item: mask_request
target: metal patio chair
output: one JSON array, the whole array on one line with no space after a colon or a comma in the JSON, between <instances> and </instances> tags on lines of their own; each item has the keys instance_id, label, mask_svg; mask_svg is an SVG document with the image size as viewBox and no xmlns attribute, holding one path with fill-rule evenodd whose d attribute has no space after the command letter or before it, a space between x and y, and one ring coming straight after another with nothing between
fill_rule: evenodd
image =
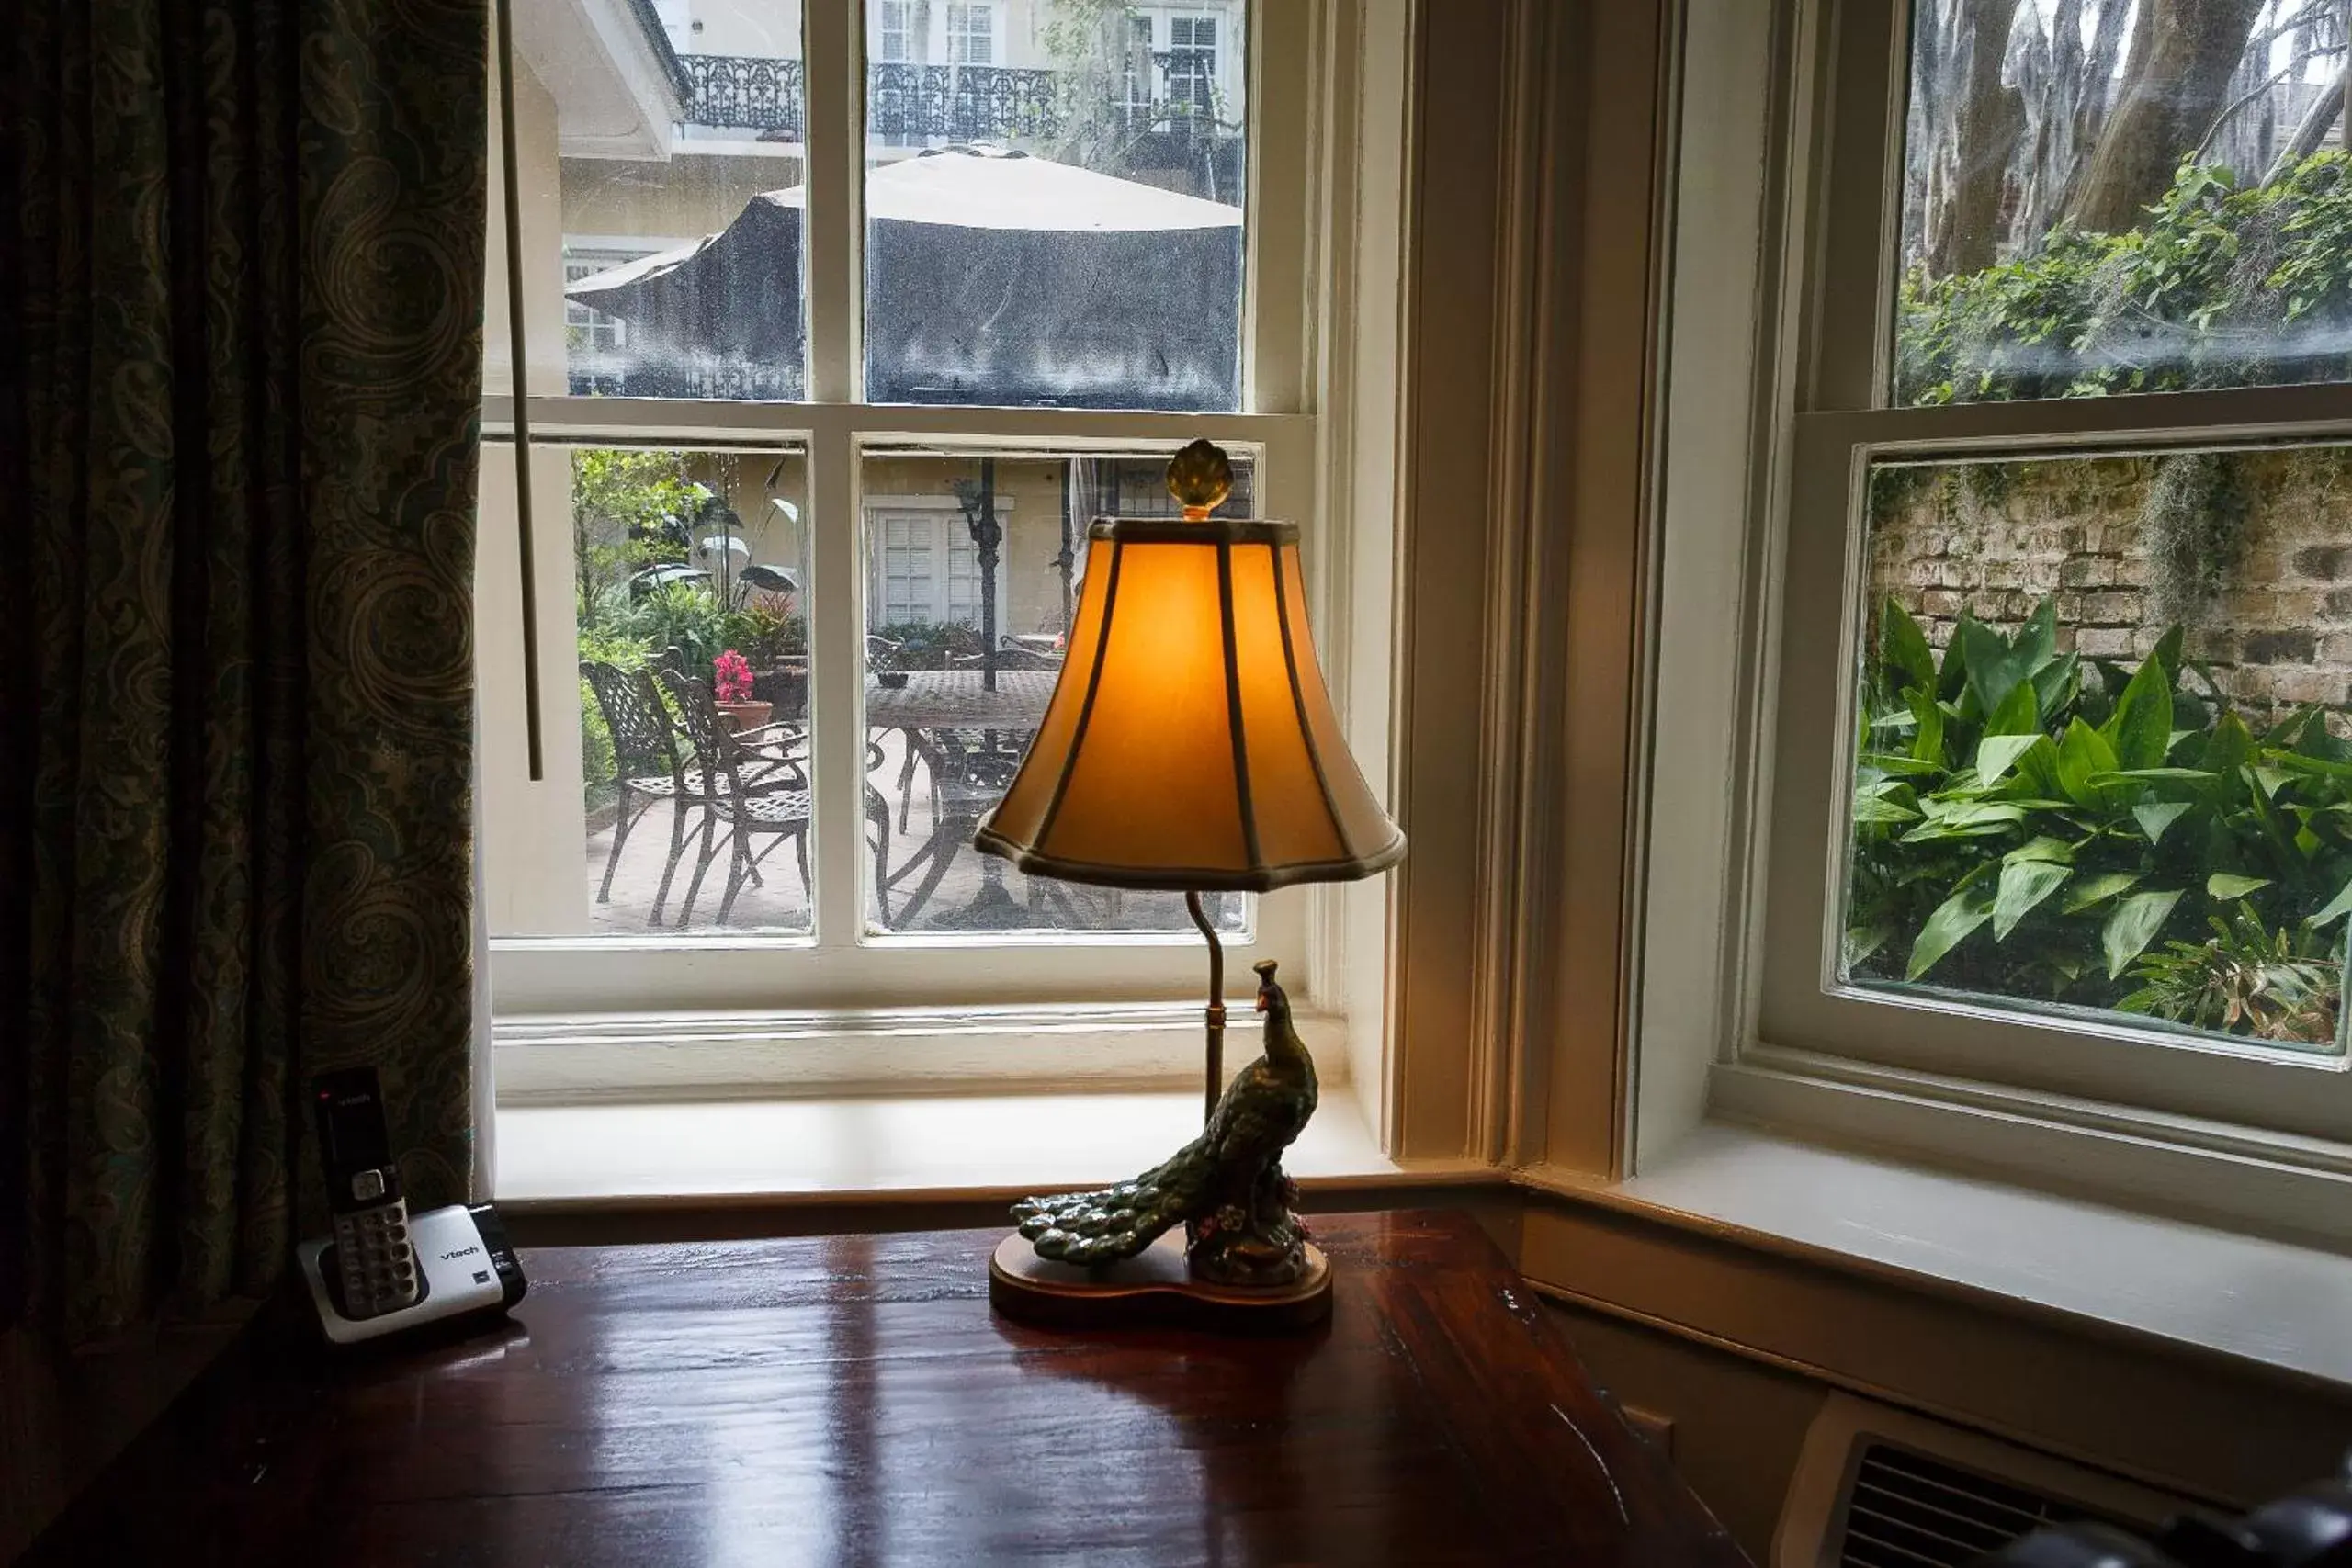
<instances>
[{"instance_id":1,"label":"metal patio chair","mask_svg":"<svg viewBox=\"0 0 2352 1568\"><path fill-rule=\"evenodd\" d=\"M608 663L584 660L580 666L604 717L614 744L618 809L596 902L608 904L616 866L634 824L663 799L673 803L673 826L664 869L647 924L658 925L689 835L688 809L704 800L705 786L701 773L684 765L675 732L650 673L646 670L627 671Z\"/></svg>"},{"instance_id":2,"label":"metal patio chair","mask_svg":"<svg viewBox=\"0 0 2352 1568\"><path fill-rule=\"evenodd\" d=\"M806 772L806 732L797 724L772 725L737 734L725 728L707 683L665 668L662 678L672 696L698 771L709 779L702 841L678 922L688 924L703 880L724 842L730 861L717 920L725 925L744 884L758 882L760 863L782 842L791 841L806 894L814 898L808 844L813 802ZM889 811L887 802L869 785L865 788L866 818L871 829L877 893L887 923L888 886L883 881L889 846ZM868 746L868 765L878 765L876 749ZM753 840L763 838L767 844L755 850Z\"/></svg>"}]
</instances>

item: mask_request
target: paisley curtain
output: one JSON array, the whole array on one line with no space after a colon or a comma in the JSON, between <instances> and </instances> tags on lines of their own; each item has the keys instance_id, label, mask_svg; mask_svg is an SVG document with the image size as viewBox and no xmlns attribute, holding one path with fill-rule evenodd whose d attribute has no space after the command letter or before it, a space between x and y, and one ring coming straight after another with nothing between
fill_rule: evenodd
<instances>
[{"instance_id":1,"label":"paisley curtain","mask_svg":"<svg viewBox=\"0 0 2352 1568\"><path fill-rule=\"evenodd\" d=\"M471 589L483 265L488 0L18 0L9 90L0 94L0 1322L28 1322L77 1344L267 1289L321 1210L301 1089L317 1070L368 1062L379 1068L413 1206L463 1199L469 1162Z\"/></svg>"}]
</instances>

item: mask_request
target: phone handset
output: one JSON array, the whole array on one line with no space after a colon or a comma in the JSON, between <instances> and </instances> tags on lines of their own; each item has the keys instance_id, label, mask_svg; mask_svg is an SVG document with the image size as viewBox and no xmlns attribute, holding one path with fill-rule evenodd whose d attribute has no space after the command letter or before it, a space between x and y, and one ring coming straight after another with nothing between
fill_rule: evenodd
<instances>
[{"instance_id":1,"label":"phone handset","mask_svg":"<svg viewBox=\"0 0 2352 1568\"><path fill-rule=\"evenodd\" d=\"M415 1304L422 1292L421 1277L410 1235L409 1212L393 1159L375 1068L363 1066L322 1074L312 1081L312 1095L334 1235L334 1246L343 1315L353 1320L369 1318Z\"/></svg>"}]
</instances>

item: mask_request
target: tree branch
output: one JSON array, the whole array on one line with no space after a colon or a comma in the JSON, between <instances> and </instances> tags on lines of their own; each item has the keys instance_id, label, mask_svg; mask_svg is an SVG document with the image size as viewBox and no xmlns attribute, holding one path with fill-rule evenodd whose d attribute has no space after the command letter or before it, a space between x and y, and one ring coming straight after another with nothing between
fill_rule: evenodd
<instances>
[{"instance_id":1,"label":"tree branch","mask_svg":"<svg viewBox=\"0 0 2352 1568\"><path fill-rule=\"evenodd\" d=\"M2269 92L2312 60L2345 54L2346 46L2339 44L2319 47L2294 58L2289 64L2242 95L2221 110L2194 150L2190 160L2201 163L2214 138L2232 116ZM2323 122L2322 134L2326 127Z\"/></svg>"}]
</instances>

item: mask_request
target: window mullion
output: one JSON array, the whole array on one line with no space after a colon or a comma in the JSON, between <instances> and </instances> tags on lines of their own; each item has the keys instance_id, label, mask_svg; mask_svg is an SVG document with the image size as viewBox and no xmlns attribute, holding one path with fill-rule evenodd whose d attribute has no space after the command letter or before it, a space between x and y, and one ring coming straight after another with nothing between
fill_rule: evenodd
<instances>
[{"instance_id":1,"label":"window mullion","mask_svg":"<svg viewBox=\"0 0 2352 1568\"><path fill-rule=\"evenodd\" d=\"M849 421L837 415L818 420L810 446L810 646L816 652L810 672L815 800L815 908L817 942L820 948L854 947L863 931L865 904L861 874L865 847L864 805L865 767L862 707L863 650L863 558L857 525L856 446Z\"/></svg>"},{"instance_id":2,"label":"window mullion","mask_svg":"<svg viewBox=\"0 0 2352 1568\"><path fill-rule=\"evenodd\" d=\"M811 0L806 14L807 86L806 280L808 301L808 397L818 403L843 403L859 397L860 367L862 242L860 213L865 86L863 38L854 0Z\"/></svg>"},{"instance_id":3,"label":"window mullion","mask_svg":"<svg viewBox=\"0 0 2352 1568\"><path fill-rule=\"evenodd\" d=\"M812 755L815 762L815 910L820 948L854 946L863 929L864 901L860 871L865 772L860 683L864 667L854 445L849 423L837 409L859 397L860 217L864 96L864 46L855 0L811 0L806 10L808 148L806 222L809 398L837 410L816 421L810 459L810 606Z\"/></svg>"},{"instance_id":4,"label":"window mullion","mask_svg":"<svg viewBox=\"0 0 2352 1568\"><path fill-rule=\"evenodd\" d=\"M1250 7L1250 24L1254 29L1244 91L1250 119L1245 320L1247 391L1244 406L1256 412L1291 412L1311 409L1312 321L1308 309L1307 258L1314 241L1308 148L1318 107L1314 95L1313 49L1317 6L1261 5ZM1257 83L1297 84L1293 90L1259 94Z\"/></svg>"}]
</instances>

